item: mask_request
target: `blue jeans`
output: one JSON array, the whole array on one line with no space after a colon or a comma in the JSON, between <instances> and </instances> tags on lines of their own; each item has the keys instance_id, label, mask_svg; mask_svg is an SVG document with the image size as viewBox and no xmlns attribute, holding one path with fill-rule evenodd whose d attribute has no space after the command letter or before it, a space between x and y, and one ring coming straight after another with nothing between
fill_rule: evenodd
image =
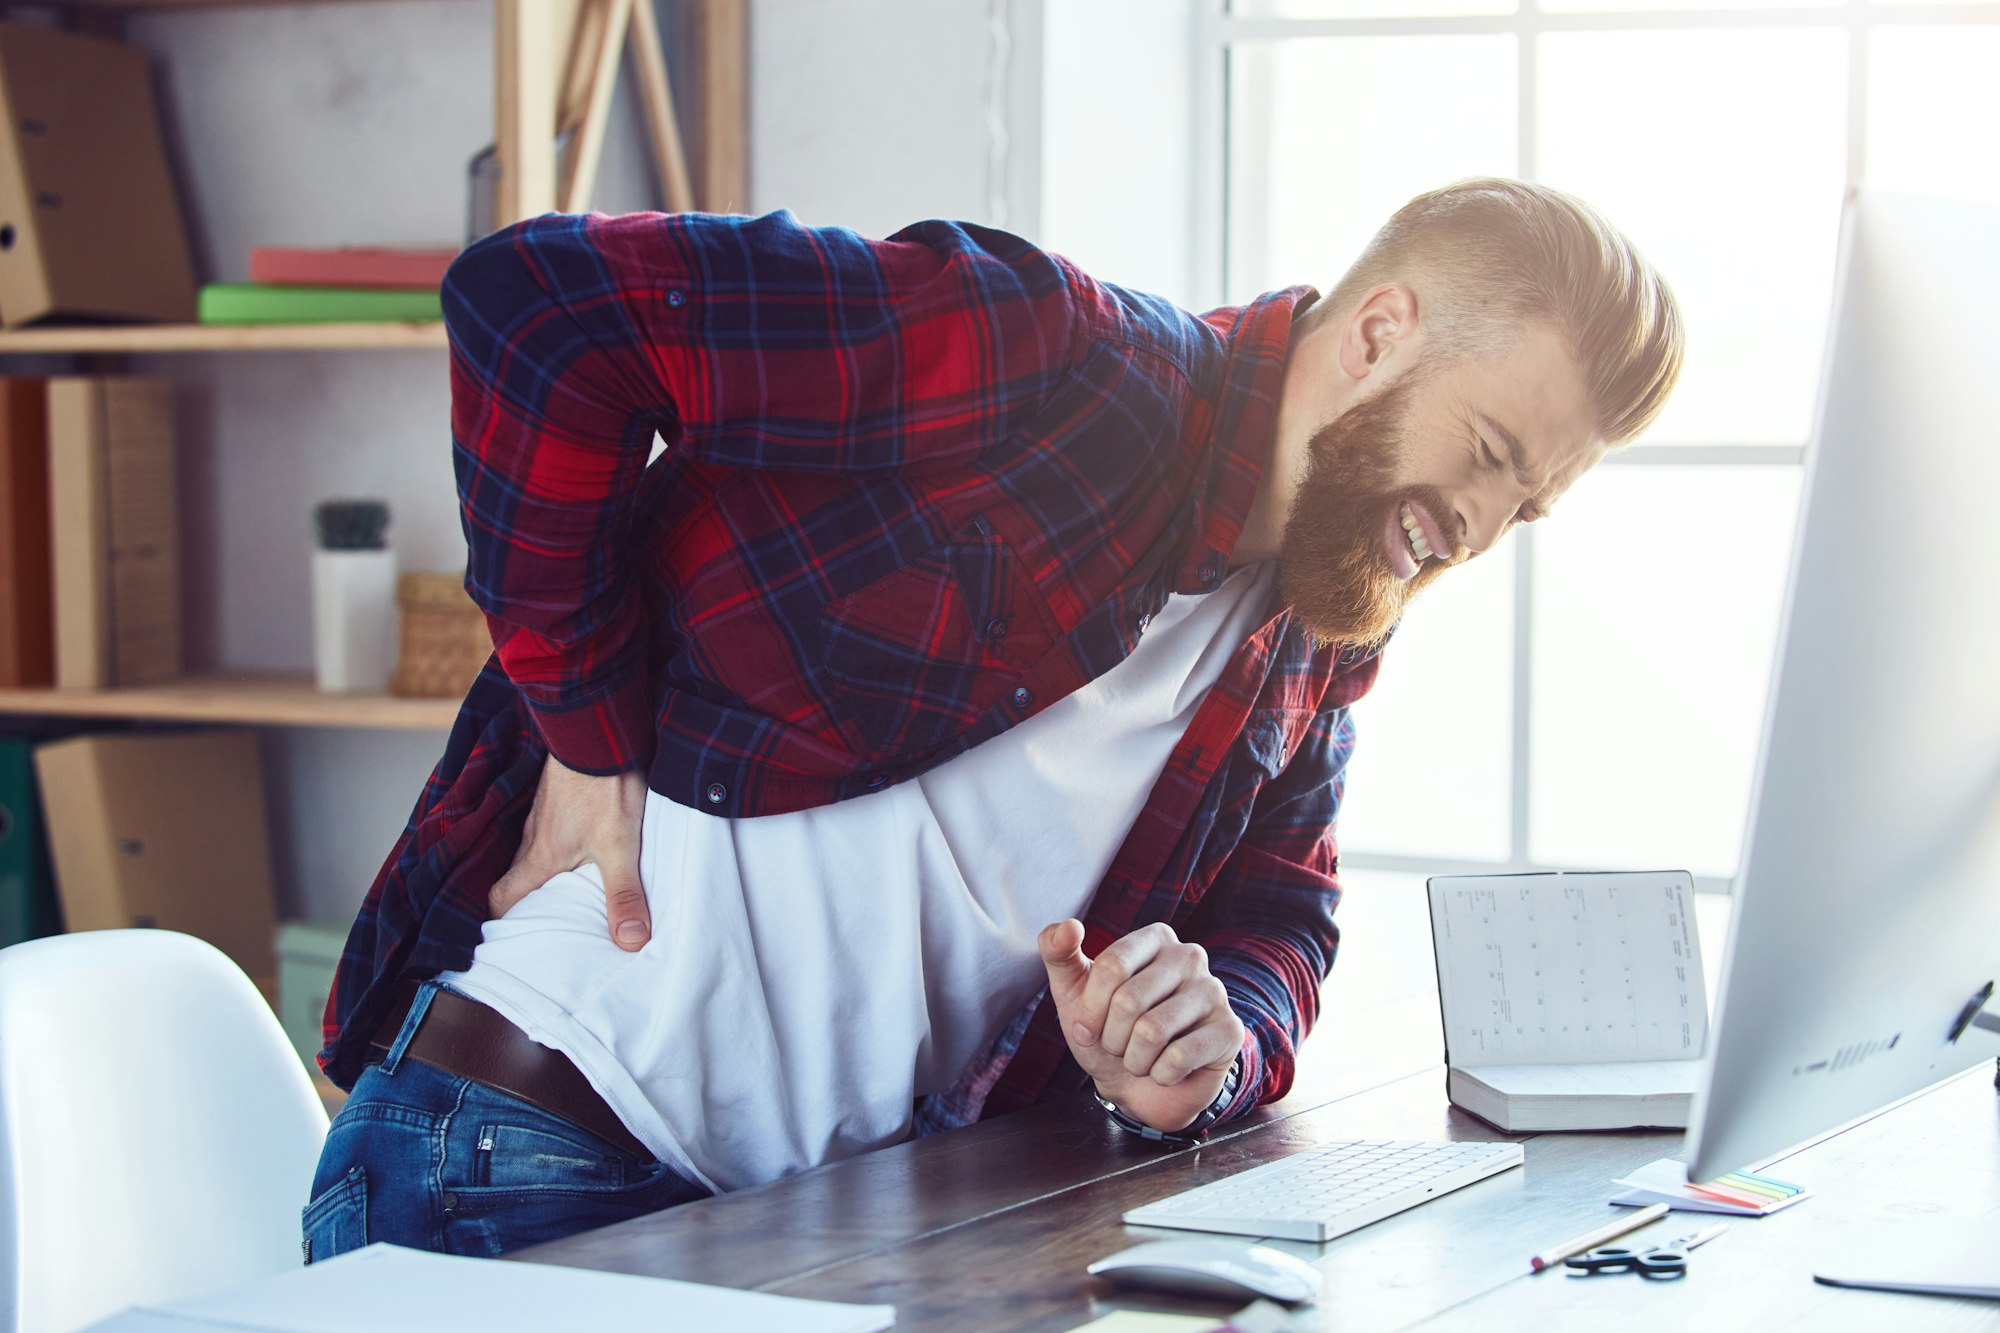
<instances>
[{"instance_id":1,"label":"blue jeans","mask_svg":"<svg viewBox=\"0 0 2000 1333\"><path fill-rule=\"evenodd\" d=\"M365 1070L330 1128L301 1222L307 1264L379 1241L446 1253L488 1257L706 1197L710 1191L662 1162L642 1159L516 1097L403 1056L437 987L424 984L385 1060Z\"/></svg>"}]
</instances>

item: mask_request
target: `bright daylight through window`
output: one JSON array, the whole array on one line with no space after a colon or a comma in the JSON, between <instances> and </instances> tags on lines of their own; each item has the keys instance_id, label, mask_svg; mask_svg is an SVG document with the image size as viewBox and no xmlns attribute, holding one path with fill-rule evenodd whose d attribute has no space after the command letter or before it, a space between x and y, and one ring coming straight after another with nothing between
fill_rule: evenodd
<instances>
[{"instance_id":1,"label":"bright daylight through window","mask_svg":"<svg viewBox=\"0 0 2000 1333\"><path fill-rule=\"evenodd\" d=\"M1516 174L1567 189L1601 208L1673 282L1689 323L1687 363L1675 398L1649 433L1578 484L1555 515L1426 594L1399 633L1378 688L1355 708L1359 740L1341 822L1344 861L1407 869L1684 866L1707 888L1723 888L1736 869L1829 307L1841 195L1850 178L1917 192L2000 200L2000 160L1988 142L2000 115L2000 4L1770 1L1751 6L1683 0L1073 0L1045 5L1044 123L1083 113L1118 132L1110 107L1121 95L1149 108L1117 164L1059 140L1043 150L1043 240L1104 276L1203 308L1302 281L1328 290L1377 225L1413 194L1465 175ZM1112 38L1146 58L1124 88L1086 87L1075 53Z\"/></svg>"}]
</instances>

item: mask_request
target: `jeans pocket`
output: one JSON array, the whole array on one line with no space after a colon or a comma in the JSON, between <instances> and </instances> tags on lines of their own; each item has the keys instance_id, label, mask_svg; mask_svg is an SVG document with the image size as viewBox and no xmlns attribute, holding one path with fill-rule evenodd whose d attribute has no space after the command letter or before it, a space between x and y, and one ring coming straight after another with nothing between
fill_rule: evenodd
<instances>
[{"instance_id":1,"label":"jeans pocket","mask_svg":"<svg viewBox=\"0 0 2000 1333\"><path fill-rule=\"evenodd\" d=\"M310 1202L302 1212L303 1252L304 1262L308 1264L367 1246L367 1178L365 1170L357 1165L349 1169L345 1176Z\"/></svg>"},{"instance_id":2,"label":"jeans pocket","mask_svg":"<svg viewBox=\"0 0 2000 1333\"><path fill-rule=\"evenodd\" d=\"M512 1174L519 1184L462 1188L449 1191L442 1249L451 1254L492 1257L654 1212L707 1196L708 1191L663 1162L626 1166L624 1183L614 1187L557 1172L529 1183L518 1170Z\"/></svg>"},{"instance_id":3,"label":"jeans pocket","mask_svg":"<svg viewBox=\"0 0 2000 1333\"><path fill-rule=\"evenodd\" d=\"M584 1135L562 1135L547 1128L517 1124L484 1124L480 1130L472 1175L474 1186L510 1189L537 1188L568 1191L615 1190L623 1187L628 1180L627 1157L587 1140Z\"/></svg>"}]
</instances>

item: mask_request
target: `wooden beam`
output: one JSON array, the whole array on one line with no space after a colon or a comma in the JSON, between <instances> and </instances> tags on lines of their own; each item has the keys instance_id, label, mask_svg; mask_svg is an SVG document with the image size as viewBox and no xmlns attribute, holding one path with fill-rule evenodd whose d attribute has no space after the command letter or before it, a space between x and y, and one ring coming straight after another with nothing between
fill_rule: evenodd
<instances>
[{"instance_id":1,"label":"wooden beam","mask_svg":"<svg viewBox=\"0 0 2000 1333\"><path fill-rule=\"evenodd\" d=\"M636 0L632 18L632 50L642 104L666 210L675 212L690 211L698 206L688 167L685 145L679 127L653 0Z\"/></svg>"},{"instance_id":2,"label":"wooden beam","mask_svg":"<svg viewBox=\"0 0 2000 1333\"><path fill-rule=\"evenodd\" d=\"M634 0L600 0L589 6L595 17L586 38L579 30L577 65L587 67L589 74L581 118L572 130L568 148L561 165L557 205L562 212L586 212L599 165L620 58L634 9Z\"/></svg>"},{"instance_id":3,"label":"wooden beam","mask_svg":"<svg viewBox=\"0 0 2000 1333\"><path fill-rule=\"evenodd\" d=\"M596 50L608 16L608 7L600 0L578 0L577 13L568 37L564 59L561 65L563 83L559 97L556 124L557 132L573 131L584 119L594 75Z\"/></svg>"},{"instance_id":4,"label":"wooden beam","mask_svg":"<svg viewBox=\"0 0 2000 1333\"><path fill-rule=\"evenodd\" d=\"M748 112L748 0L699 0L701 94L700 131L701 137L699 198L703 209L719 212L749 211Z\"/></svg>"},{"instance_id":5,"label":"wooden beam","mask_svg":"<svg viewBox=\"0 0 2000 1333\"><path fill-rule=\"evenodd\" d=\"M495 0L495 40L496 152L499 170L494 219L498 227L554 209L557 187L554 134L557 112L559 61L569 33L574 30L574 5L552 0Z\"/></svg>"}]
</instances>

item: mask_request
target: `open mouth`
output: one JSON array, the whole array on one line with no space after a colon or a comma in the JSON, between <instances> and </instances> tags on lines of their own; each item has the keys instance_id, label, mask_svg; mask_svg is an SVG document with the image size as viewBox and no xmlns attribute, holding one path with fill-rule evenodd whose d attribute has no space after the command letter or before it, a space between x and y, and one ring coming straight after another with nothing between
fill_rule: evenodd
<instances>
[{"instance_id":1,"label":"open mouth","mask_svg":"<svg viewBox=\"0 0 2000 1333\"><path fill-rule=\"evenodd\" d=\"M1413 578L1425 561L1434 558L1447 562L1449 554L1432 516L1419 506L1404 503L1399 508L1390 526L1387 542L1391 567L1401 579Z\"/></svg>"}]
</instances>

